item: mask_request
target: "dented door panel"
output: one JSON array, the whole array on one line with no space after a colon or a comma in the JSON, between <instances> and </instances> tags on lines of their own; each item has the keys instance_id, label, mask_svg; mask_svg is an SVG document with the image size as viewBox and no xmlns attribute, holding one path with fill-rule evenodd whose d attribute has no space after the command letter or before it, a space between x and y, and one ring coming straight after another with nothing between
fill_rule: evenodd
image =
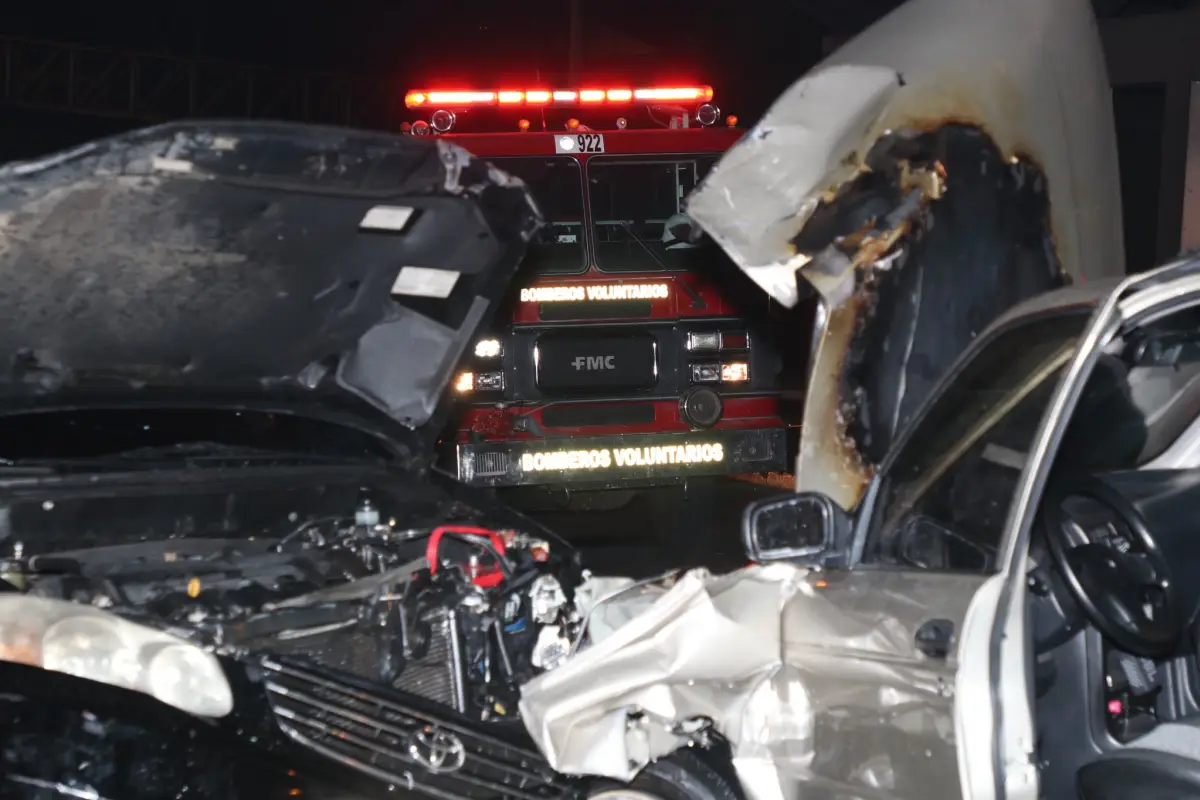
<instances>
[{"instance_id":1,"label":"dented door panel","mask_svg":"<svg viewBox=\"0 0 1200 800\"><path fill-rule=\"evenodd\" d=\"M812 799L882 798L934 800L961 797L953 713L958 655L955 650L969 605L985 576L867 569L850 572L829 572L811 583L813 593L838 612L836 625L826 628L814 622L811 597L788 606L783 615L784 662L794 671L813 705L812 758L802 761L786 754L799 743L775 741L766 745L774 763L790 773L780 774L778 784L786 794ZM951 649L942 656L929 646L929 655L921 651L923 637L931 633L944 634ZM753 768L745 758L736 765L744 784Z\"/></svg>"}]
</instances>

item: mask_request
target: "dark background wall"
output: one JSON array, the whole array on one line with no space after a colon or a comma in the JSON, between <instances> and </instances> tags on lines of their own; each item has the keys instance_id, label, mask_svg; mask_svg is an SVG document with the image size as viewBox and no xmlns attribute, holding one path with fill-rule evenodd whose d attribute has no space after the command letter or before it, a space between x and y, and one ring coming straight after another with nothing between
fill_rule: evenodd
<instances>
[{"instance_id":1,"label":"dark background wall","mask_svg":"<svg viewBox=\"0 0 1200 800\"><path fill-rule=\"evenodd\" d=\"M191 5L132 0L88 4L71 0L0 4L0 160L33 156L158 119L186 116L262 116L392 129L403 119L404 89L431 83L487 84L569 81L572 71L597 80L690 81L713 84L721 109L752 123L784 88L837 44L898 4L897 0L528 0L518 4L460 0L217 0ZM1143 269L1178 250L1187 130L1187 85L1200 76L1200 0L1094 0L1113 80L1128 258L1131 269Z\"/></svg>"},{"instance_id":2,"label":"dark background wall","mask_svg":"<svg viewBox=\"0 0 1200 800\"><path fill-rule=\"evenodd\" d=\"M718 105L748 122L762 113L773 98L820 57L821 28L795 6L763 0L737 3L726 0L558 0L527 0L513 4L459 0L416 2L404 0L214 0L198 6L120 0L100 6L51 0L43 4L0 3L0 34L8 37L0 78L0 158L22 157L139 124L136 118L102 119L129 94L132 68L117 56L138 62L138 91L144 95L167 70L199 72L191 88L175 74L173 117L189 111L209 116L246 114L247 75L253 75L254 115L296 118L304 90L311 120L340 122L340 105L355 106L347 122L385 128L400 123L404 90L422 84L566 83L572 66L591 79L704 82L714 86ZM100 47L103 51L75 50L73 70L49 43ZM578 24L573 56L571 44L572 13ZM265 108L268 96L287 95L282 102ZM67 104L82 113L61 114ZM164 110L165 93L153 99ZM98 92L102 102L83 103ZM332 85L349 87L339 95ZM77 84L72 97L67 83Z\"/></svg>"},{"instance_id":3,"label":"dark background wall","mask_svg":"<svg viewBox=\"0 0 1200 800\"><path fill-rule=\"evenodd\" d=\"M1114 112L1117 136L1122 198L1124 232L1127 264L1130 271L1144 270L1158 263L1158 220L1160 212L1161 165L1166 91L1163 83L1117 87L1113 92Z\"/></svg>"}]
</instances>

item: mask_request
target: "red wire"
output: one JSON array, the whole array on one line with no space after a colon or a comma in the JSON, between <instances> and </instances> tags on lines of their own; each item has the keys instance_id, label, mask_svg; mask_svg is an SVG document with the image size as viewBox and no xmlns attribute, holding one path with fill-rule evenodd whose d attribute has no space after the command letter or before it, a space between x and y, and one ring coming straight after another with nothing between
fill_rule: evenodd
<instances>
[{"instance_id":1,"label":"red wire","mask_svg":"<svg viewBox=\"0 0 1200 800\"><path fill-rule=\"evenodd\" d=\"M444 525L434 529L427 544L426 557L431 576L436 574L439 565L440 547L443 536L448 533L488 538L498 557L504 557L506 550L504 541L500 534L493 530L469 526ZM489 588L499 583L504 578L497 565L497 572L493 578L491 574L479 575L475 582L483 588Z\"/></svg>"}]
</instances>

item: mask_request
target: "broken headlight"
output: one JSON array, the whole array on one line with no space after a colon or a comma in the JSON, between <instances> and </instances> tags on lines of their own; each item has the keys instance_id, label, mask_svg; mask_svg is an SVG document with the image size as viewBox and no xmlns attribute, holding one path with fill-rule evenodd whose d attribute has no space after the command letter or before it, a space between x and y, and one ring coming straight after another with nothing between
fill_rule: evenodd
<instances>
[{"instance_id":1,"label":"broken headlight","mask_svg":"<svg viewBox=\"0 0 1200 800\"><path fill-rule=\"evenodd\" d=\"M183 711L203 717L223 717L232 711L232 690L216 658L192 643L92 607L64 601L26 596L0 596L0 660L43 668L146 694Z\"/></svg>"}]
</instances>

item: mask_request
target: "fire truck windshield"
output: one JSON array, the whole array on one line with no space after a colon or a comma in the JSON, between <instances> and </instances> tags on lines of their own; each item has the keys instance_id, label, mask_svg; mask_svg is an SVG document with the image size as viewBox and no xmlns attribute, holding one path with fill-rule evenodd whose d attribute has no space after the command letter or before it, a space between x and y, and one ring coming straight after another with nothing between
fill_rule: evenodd
<instances>
[{"instance_id":1,"label":"fire truck windshield","mask_svg":"<svg viewBox=\"0 0 1200 800\"><path fill-rule=\"evenodd\" d=\"M546 157L503 157L490 159L497 167L520 178L529 186L546 221L529 245L524 263L526 268L544 274L565 274L582 272L588 267L583 232L584 213L582 176L578 160L570 156Z\"/></svg>"},{"instance_id":2,"label":"fire truck windshield","mask_svg":"<svg viewBox=\"0 0 1200 800\"><path fill-rule=\"evenodd\" d=\"M666 224L678 222L684 200L717 160L716 154L670 156L596 156L587 160L589 194L596 262L599 269L611 272L641 272L671 270L701 270L704 264L719 255L719 248L708 238L695 242L678 241Z\"/></svg>"}]
</instances>

